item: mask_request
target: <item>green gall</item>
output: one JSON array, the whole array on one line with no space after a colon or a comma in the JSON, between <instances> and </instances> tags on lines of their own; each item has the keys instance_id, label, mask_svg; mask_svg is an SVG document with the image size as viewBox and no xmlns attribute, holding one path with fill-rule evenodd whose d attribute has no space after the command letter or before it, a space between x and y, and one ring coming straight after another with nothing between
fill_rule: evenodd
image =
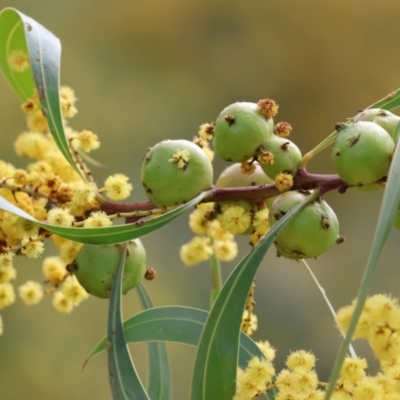
<instances>
[{"instance_id":1,"label":"green gall","mask_svg":"<svg viewBox=\"0 0 400 400\"><path fill-rule=\"evenodd\" d=\"M390 135L396 143L398 139L398 133L396 138L394 137L396 125L400 122L400 117L394 114L389 111L382 109L367 109L359 112L354 119L355 122L366 121L373 122L385 129Z\"/></svg>"},{"instance_id":2,"label":"green gall","mask_svg":"<svg viewBox=\"0 0 400 400\"><path fill-rule=\"evenodd\" d=\"M261 167L267 176L274 180L279 173L287 173L293 176L295 176L297 172L299 164L302 158L302 155L298 147L292 142L286 138L273 135L264 145L264 150L273 154L273 163L261 164Z\"/></svg>"},{"instance_id":3,"label":"green gall","mask_svg":"<svg viewBox=\"0 0 400 400\"><path fill-rule=\"evenodd\" d=\"M122 245L89 245L85 244L78 253L73 263L68 266L68 269L75 275L79 282L88 293L100 298L109 298L112 285L118 266L121 255ZM146 272L146 253L144 247L139 239L137 239L128 243L123 278L122 291L124 295L130 290L140 284L143 279Z\"/></svg>"},{"instance_id":4,"label":"green gall","mask_svg":"<svg viewBox=\"0 0 400 400\"><path fill-rule=\"evenodd\" d=\"M265 117L258 108L257 104L248 102L237 102L226 107L219 115L215 123L213 131L214 136L213 141L213 146L216 153L222 158L227 161L238 162L243 162L251 158L256 155L259 149L273 133L273 119Z\"/></svg>"},{"instance_id":5,"label":"green gall","mask_svg":"<svg viewBox=\"0 0 400 400\"><path fill-rule=\"evenodd\" d=\"M339 240L339 222L332 208L321 198L309 204L290 220L284 228L279 233L274 242L276 247L278 256L282 256L291 259L314 258L319 256L329 250ZM306 198L306 194L294 191L290 191L282 194L276 198L269 212L269 222L271 227L289 211L300 203Z\"/></svg>"},{"instance_id":6,"label":"green gall","mask_svg":"<svg viewBox=\"0 0 400 400\"><path fill-rule=\"evenodd\" d=\"M360 121L344 128L339 131L332 150L332 158L336 171L347 185L352 186L370 185L387 176L389 169L395 145L391 137L385 129L372 122Z\"/></svg>"},{"instance_id":7,"label":"green gall","mask_svg":"<svg viewBox=\"0 0 400 400\"><path fill-rule=\"evenodd\" d=\"M142 184L149 199L158 207L168 207L182 204L192 199L204 191L212 188L213 171L211 162L203 150L198 146L190 141L182 140L166 140L157 144L146 153L142 166L141 173L141 178Z\"/></svg>"}]
</instances>

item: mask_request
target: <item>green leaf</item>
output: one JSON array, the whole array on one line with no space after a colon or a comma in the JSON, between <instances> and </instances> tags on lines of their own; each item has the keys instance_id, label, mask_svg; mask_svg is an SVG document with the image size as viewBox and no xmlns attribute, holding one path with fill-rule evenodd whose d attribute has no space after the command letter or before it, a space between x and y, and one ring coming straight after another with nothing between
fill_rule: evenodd
<instances>
[{"instance_id":1,"label":"green leaf","mask_svg":"<svg viewBox=\"0 0 400 400\"><path fill-rule=\"evenodd\" d=\"M149 366L147 391L151 400L171 400L171 378L170 369L167 351L165 343L161 342L148 342L149 360ZM143 309L152 309L153 305L149 296L143 285L137 287L139 296ZM126 336L126 326L124 323L124 331ZM125 338L129 341L129 338Z\"/></svg>"},{"instance_id":2,"label":"green leaf","mask_svg":"<svg viewBox=\"0 0 400 400\"><path fill-rule=\"evenodd\" d=\"M110 297L109 308L107 341L109 372L110 383L114 400L130 400L134 399L141 400L150 400L138 376L131 359L125 338L122 317L122 300L121 289L127 249L127 242L121 248L121 255L115 278L113 282Z\"/></svg>"},{"instance_id":3,"label":"green leaf","mask_svg":"<svg viewBox=\"0 0 400 400\"><path fill-rule=\"evenodd\" d=\"M196 357L193 375L191 400L207 400L212 399L231 400L236 391L236 381L241 321L249 290L259 266L266 252L273 242L277 234L291 218L297 214L305 205L319 197L321 193L317 190L303 202L289 212L275 224L267 234L263 237L255 248L241 261L228 278L214 304L207 319L200 341Z\"/></svg>"},{"instance_id":4,"label":"green leaf","mask_svg":"<svg viewBox=\"0 0 400 400\"><path fill-rule=\"evenodd\" d=\"M381 109L391 110L396 108L400 106L400 89L397 89L383 98L366 108L383 108Z\"/></svg>"},{"instance_id":5,"label":"green leaf","mask_svg":"<svg viewBox=\"0 0 400 400\"><path fill-rule=\"evenodd\" d=\"M382 201L378 220L364 273L361 281L354 312L345 339L341 345L334 364L329 381L329 386L327 390L325 400L329 399L332 393L337 380L349 346L368 294L378 262L382 250L393 225L400 201L400 146L397 145L392 161L387 180L387 184Z\"/></svg>"},{"instance_id":6,"label":"green leaf","mask_svg":"<svg viewBox=\"0 0 400 400\"><path fill-rule=\"evenodd\" d=\"M185 204L174 209L156 218L145 221L139 221L135 223L107 227L95 228L82 228L66 227L51 225L37 220L27 213L8 201L0 195L0 209L7 211L36 223L48 231L70 240L87 244L99 244L99 245L120 243L138 238L148 234L164 226L182 214L189 209L202 201L210 192L203 192L194 199Z\"/></svg>"},{"instance_id":7,"label":"green leaf","mask_svg":"<svg viewBox=\"0 0 400 400\"><path fill-rule=\"evenodd\" d=\"M124 326L125 337L127 342L140 342L153 341L158 342L163 341L179 343L194 346L198 345L205 322L209 313L203 310L180 306L168 306L148 309L139 313L125 321ZM256 343L248 336L241 331L240 338L239 365L243 370L247 365L249 360L255 356L260 357L264 357ZM87 361L93 357L106 349L106 339L102 339L99 343L92 351L88 357Z\"/></svg>"},{"instance_id":8,"label":"green leaf","mask_svg":"<svg viewBox=\"0 0 400 400\"><path fill-rule=\"evenodd\" d=\"M7 80L23 101L24 101L33 96L35 87L32 70L30 66L20 73L11 68L8 59L10 55L17 51L21 51L28 56L28 49L25 37L25 27L20 13L12 8L6 8L0 12L0 65Z\"/></svg>"},{"instance_id":9,"label":"green leaf","mask_svg":"<svg viewBox=\"0 0 400 400\"><path fill-rule=\"evenodd\" d=\"M204 325L210 312L198 309L180 306L165 306L145 310L128 319L124 324L125 337L127 342L165 341L179 343L194 346L198 345ZM262 353L254 341L248 336L242 332L240 336L240 346L239 367L245 368L249 360L255 356L262 357ZM106 349L106 339L103 339L92 351L89 356L89 359L100 353Z\"/></svg>"},{"instance_id":10,"label":"green leaf","mask_svg":"<svg viewBox=\"0 0 400 400\"><path fill-rule=\"evenodd\" d=\"M12 8L8 8L1 11L0 16L0 65L8 81L23 101L33 97L35 87L36 88L43 111L55 142L66 159L77 172L86 179L72 157L64 129L60 99L60 83L59 78L60 68L61 46L59 39L41 25L31 18ZM8 60L12 52L20 49L29 55L30 63L29 67L22 72L17 72L11 68Z\"/></svg>"}]
</instances>

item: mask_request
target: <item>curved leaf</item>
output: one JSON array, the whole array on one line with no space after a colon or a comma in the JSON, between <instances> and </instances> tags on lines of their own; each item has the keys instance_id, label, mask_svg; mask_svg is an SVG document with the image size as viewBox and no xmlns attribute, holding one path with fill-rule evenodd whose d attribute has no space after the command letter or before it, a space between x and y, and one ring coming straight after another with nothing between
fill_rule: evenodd
<instances>
[{"instance_id":1,"label":"curved leaf","mask_svg":"<svg viewBox=\"0 0 400 400\"><path fill-rule=\"evenodd\" d=\"M72 157L64 129L60 99L60 85L59 78L60 68L61 46L59 39L41 25L31 18L12 8L7 8L0 13L0 64L7 79L18 94L24 101L33 97L35 87L42 107L42 111L46 118L53 137L62 154L83 179L86 179ZM22 72L16 72L10 66L8 58L12 52L21 50L29 54L30 66Z\"/></svg>"},{"instance_id":2,"label":"curved leaf","mask_svg":"<svg viewBox=\"0 0 400 400\"><path fill-rule=\"evenodd\" d=\"M236 378L239 347L240 328L243 314L249 290L259 266L266 252L273 242L277 234L293 216L297 214L305 205L319 197L321 193L317 190L310 196L280 219L260 241L254 249L241 261L228 278L214 304L207 319L200 341L196 357L193 375L191 400L207 400L212 399L231 400L236 391Z\"/></svg>"},{"instance_id":3,"label":"curved leaf","mask_svg":"<svg viewBox=\"0 0 400 400\"><path fill-rule=\"evenodd\" d=\"M110 296L109 309L107 342L108 358L110 383L114 400L130 400L134 399L143 400L150 400L138 376L131 359L125 338L122 317L122 294L121 296L123 274L125 263L127 247L127 242L121 248L121 255L115 278L113 282Z\"/></svg>"},{"instance_id":4,"label":"curved leaf","mask_svg":"<svg viewBox=\"0 0 400 400\"><path fill-rule=\"evenodd\" d=\"M194 199L185 204L155 218L145 221L140 221L136 223L115 226L96 228L83 228L65 227L52 225L39 221L4 198L0 195L0 209L7 211L36 223L48 231L70 240L87 244L99 244L99 245L120 243L138 238L148 234L164 226L182 214L189 209L202 201L209 193L205 191Z\"/></svg>"},{"instance_id":5,"label":"curved leaf","mask_svg":"<svg viewBox=\"0 0 400 400\"><path fill-rule=\"evenodd\" d=\"M161 342L148 342L149 360L149 366L147 390L149 396L151 400L171 400L171 378L170 369L167 351L165 343ZM153 305L149 295L142 284L137 287L139 296L143 309L152 309ZM130 341L126 334L126 324L124 324L125 335L128 342Z\"/></svg>"},{"instance_id":6,"label":"curved leaf","mask_svg":"<svg viewBox=\"0 0 400 400\"><path fill-rule=\"evenodd\" d=\"M165 341L179 343L194 346L198 345L204 325L207 319L209 313L203 310L180 306L167 306L148 309L128 319L124 324L125 337L127 342ZM262 357L262 353L254 341L248 336L241 331L240 340L239 367L245 368L249 360L255 356ZM103 339L90 353L89 358L93 357L106 349L106 339Z\"/></svg>"},{"instance_id":7,"label":"curved leaf","mask_svg":"<svg viewBox=\"0 0 400 400\"><path fill-rule=\"evenodd\" d=\"M374 273L382 250L393 225L400 201L400 146L397 145L391 164L386 187L382 201L379 215L365 270L361 281L354 312L345 339L341 345L334 364L330 377L325 399L329 399L332 393L340 372L341 368L360 316L371 285Z\"/></svg>"},{"instance_id":8,"label":"curved leaf","mask_svg":"<svg viewBox=\"0 0 400 400\"><path fill-rule=\"evenodd\" d=\"M6 8L0 12L0 66L7 80L21 99L25 101L33 95L35 87L32 70L30 65L22 71L17 71L10 66L9 57L13 55L14 52L23 52L23 54L28 55L28 49L25 36L25 29L20 14L15 10L11 8Z\"/></svg>"}]
</instances>

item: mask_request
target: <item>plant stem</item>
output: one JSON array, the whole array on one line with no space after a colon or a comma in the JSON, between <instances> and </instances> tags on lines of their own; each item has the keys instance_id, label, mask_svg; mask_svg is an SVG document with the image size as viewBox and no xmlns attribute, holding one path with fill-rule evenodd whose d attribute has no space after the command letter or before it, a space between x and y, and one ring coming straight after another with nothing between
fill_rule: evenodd
<instances>
[{"instance_id":1,"label":"plant stem","mask_svg":"<svg viewBox=\"0 0 400 400\"><path fill-rule=\"evenodd\" d=\"M330 311L334 318L335 319L336 318L336 314L334 309L327 296L324 288L322 287L314 274L308 264L304 259L301 259L302 264L304 265L314 281L316 285L327 305ZM352 357L357 358L357 355L352 345L350 343L349 346L349 351ZM344 337L346 335L342 334L343 338Z\"/></svg>"},{"instance_id":2,"label":"plant stem","mask_svg":"<svg viewBox=\"0 0 400 400\"><path fill-rule=\"evenodd\" d=\"M299 169L304 169L310 160L318 153L323 150L335 141L337 135L337 131L335 131L331 134L313 149L304 155L299 165Z\"/></svg>"},{"instance_id":3,"label":"plant stem","mask_svg":"<svg viewBox=\"0 0 400 400\"><path fill-rule=\"evenodd\" d=\"M219 261L216 257L214 253L211 257L210 264L210 270L212 278L213 286L213 288L211 292L210 301L210 306L212 307L222 287L222 281L221 270Z\"/></svg>"}]
</instances>

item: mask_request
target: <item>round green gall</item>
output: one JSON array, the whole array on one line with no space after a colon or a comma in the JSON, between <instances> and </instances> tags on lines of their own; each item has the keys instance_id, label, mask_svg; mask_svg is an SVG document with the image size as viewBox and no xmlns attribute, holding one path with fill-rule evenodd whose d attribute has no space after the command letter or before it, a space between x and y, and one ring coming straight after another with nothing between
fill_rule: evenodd
<instances>
[{"instance_id":1,"label":"round green gall","mask_svg":"<svg viewBox=\"0 0 400 400\"><path fill-rule=\"evenodd\" d=\"M386 130L394 140L394 132L396 127L400 120L400 117L394 114L389 111L382 109L378 109L368 109L361 111L357 115L354 119L355 122L364 121L374 122ZM398 136L395 141L397 142Z\"/></svg>"},{"instance_id":2,"label":"round green gall","mask_svg":"<svg viewBox=\"0 0 400 400\"><path fill-rule=\"evenodd\" d=\"M213 131L213 146L216 153L222 158L227 161L236 162L243 162L251 158L257 154L258 150L273 133L273 118L266 118L256 103L244 102L237 102L226 107L218 116Z\"/></svg>"},{"instance_id":3,"label":"round green gall","mask_svg":"<svg viewBox=\"0 0 400 400\"><path fill-rule=\"evenodd\" d=\"M332 208L321 198L309 204L290 220L278 234L274 242L277 250L277 255L292 259L298 260L304 258L314 258L319 256L329 250L339 239L339 222ZM293 191L289 191L282 194L276 198L269 212L269 222L271 227L288 212L306 198L306 193L302 193Z\"/></svg>"},{"instance_id":4,"label":"round green gall","mask_svg":"<svg viewBox=\"0 0 400 400\"><path fill-rule=\"evenodd\" d=\"M273 162L261 163L261 167L266 175L273 180L281 173L287 173L295 176L298 170L298 166L302 158L301 150L291 141L286 138L273 135L264 145L265 151L271 153L273 156Z\"/></svg>"},{"instance_id":5,"label":"round green gall","mask_svg":"<svg viewBox=\"0 0 400 400\"><path fill-rule=\"evenodd\" d=\"M100 298L109 298L114 277L117 270L122 248L122 244L110 245L89 245L85 244L78 253L73 263L68 266L68 270L74 274L80 283L88 293ZM122 290L124 295L130 290L138 285L143 279L146 272L146 253L144 247L139 239L137 239L128 243L123 279Z\"/></svg>"},{"instance_id":6,"label":"round green gall","mask_svg":"<svg viewBox=\"0 0 400 400\"><path fill-rule=\"evenodd\" d=\"M203 150L195 144L186 140L164 140L153 147L147 152L143 161L141 172L141 181L148 197L157 207L168 207L182 204L192 199L204 191L212 188L213 171L211 162Z\"/></svg>"},{"instance_id":7,"label":"round green gall","mask_svg":"<svg viewBox=\"0 0 400 400\"><path fill-rule=\"evenodd\" d=\"M369 185L378 181L382 178L387 176L389 169L395 145L391 137L385 129L372 122L360 121L349 126L345 126L338 131L337 137L332 150L332 158L336 171L346 184L350 186L354 186Z\"/></svg>"}]
</instances>

